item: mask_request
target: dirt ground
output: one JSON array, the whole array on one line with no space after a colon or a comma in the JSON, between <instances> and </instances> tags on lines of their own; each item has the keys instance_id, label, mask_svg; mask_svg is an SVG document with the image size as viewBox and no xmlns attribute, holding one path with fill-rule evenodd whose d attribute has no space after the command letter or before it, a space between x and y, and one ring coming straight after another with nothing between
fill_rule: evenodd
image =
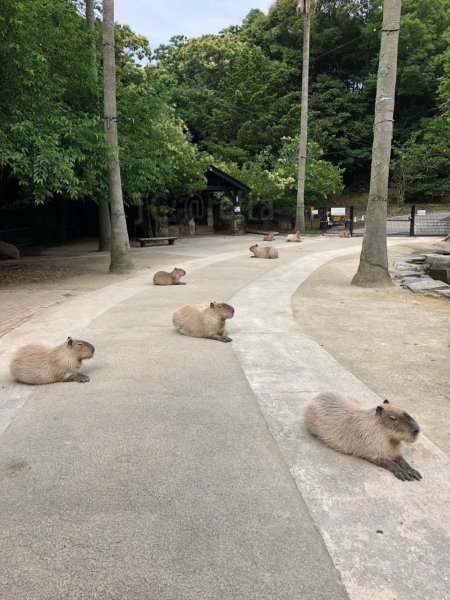
<instances>
[{"instance_id":1,"label":"dirt ground","mask_svg":"<svg viewBox=\"0 0 450 600\"><path fill-rule=\"evenodd\" d=\"M298 289L292 300L292 307L295 317L305 330L315 339L338 361L379 395L401 405L417 419L425 435L450 456L450 303L448 299L415 294L396 285L386 289L368 289L351 286L350 282L357 269L359 257L358 253L353 256L334 260L320 268ZM173 268L177 255L165 256L164 249L156 253L156 248L132 249L134 272L128 275L108 275L109 257L107 253L97 253L92 240L77 245L45 250L40 256L24 256L20 263L0 262L0 304L2 308L2 319L0 323L0 337L31 316L84 292L92 291L144 272L156 261L159 267L165 262ZM390 263L409 255L432 249L448 249L449 244L433 243L420 245L406 244L389 248ZM180 243L180 255L184 254Z\"/></svg>"},{"instance_id":2,"label":"dirt ground","mask_svg":"<svg viewBox=\"0 0 450 600\"><path fill-rule=\"evenodd\" d=\"M442 450L450 455L450 300L413 293L396 285L383 289L370 289L351 286L350 282L358 267L359 259L358 255L334 260L320 268L298 289L292 300L292 307L296 318L308 334L322 345L334 358L379 395L403 407L416 418L426 436ZM406 243L389 249L390 263L425 250L448 248L448 244L426 244L422 247Z\"/></svg>"}]
</instances>

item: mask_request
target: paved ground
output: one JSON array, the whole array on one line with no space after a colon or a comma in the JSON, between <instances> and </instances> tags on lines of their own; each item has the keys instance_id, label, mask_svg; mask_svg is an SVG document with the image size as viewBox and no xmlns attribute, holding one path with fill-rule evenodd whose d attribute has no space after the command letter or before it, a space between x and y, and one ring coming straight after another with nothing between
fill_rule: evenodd
<instances>
[{"instance_id":1,"label":"paved ground","mask_svg":"<svg viewBox=\"0 0 450 600\"><path fill-rule=\"evenodd\" d=\"M357 253L360 240L316 238L294 246L278 241L279 261L250 260L247 248L256 236L241 238L204 238L183 241L175 247L134 250L134 259L143 268L132 277L102 288L105 279L92 264L105 265L100 256L88 261L84 252L75 260L89 271L81 284L66 279L66 293L77 293L0 337L0 479L1 508L0 595L6 599L229 599L328 599L349 597L356 599L443 599L448 585L445 558L450 538L445 524L449 459L424 437L407 458L424 473L424 482L407 484L363 461L337 455L310 438L302 428L301 406L314 391L335 387L358 394L368 402L377 402L375 394L315 342L292 312L290 301L299 284L307 285L321 265ZM38 339L57 344L69 334L87 339L96 345L96 356L83 370L91 376L91 384L57 384L35 388L12 384L7 371L10 355L17 345ZM172 311L186 302L207 302L216 298L234 304L237 313L229 328L233 345L178 336L169 322ZM187 268L186 287L156 288L150 284L154 271L175 266ZM17 301L30 292L17 290Z\"/></svg>"}]
</instances>

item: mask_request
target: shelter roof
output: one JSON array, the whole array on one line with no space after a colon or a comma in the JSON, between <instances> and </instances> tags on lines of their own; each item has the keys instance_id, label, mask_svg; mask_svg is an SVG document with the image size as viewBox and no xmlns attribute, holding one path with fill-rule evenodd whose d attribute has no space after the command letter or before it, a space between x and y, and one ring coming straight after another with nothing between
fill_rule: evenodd
<instances>
[{"instance_id":1,"label":"shelter roof","mask_svg":"<svg viewBox=\"0 0 450 600\"><path fill-rule=\"evenodd\" d=\"M231 176L215 166L211 166L205 174L207 181L207 186L206 191L214 192L215 191L230 191L228 190L248 192L251 190L247 185Z\"/></svg>"}]
</instances>

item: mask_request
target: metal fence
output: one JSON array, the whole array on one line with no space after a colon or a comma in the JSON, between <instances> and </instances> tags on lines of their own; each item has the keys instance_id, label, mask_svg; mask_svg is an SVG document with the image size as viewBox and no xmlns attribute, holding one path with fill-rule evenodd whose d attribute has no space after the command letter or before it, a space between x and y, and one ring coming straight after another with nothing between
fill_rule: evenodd
<instances>
[{"instance_id":1,"label":"metal fence","mask_svg":"<svg viewBox=\"0 0 450 600\"><path fill-rule=\"evenodd\" d=\"M412 205L409 214L406 214L387 218L387 235L436 236L447 235L450 229L450 207L443 207L438 210L431 209L425 206Z\"/></svg>"}]
</instances>

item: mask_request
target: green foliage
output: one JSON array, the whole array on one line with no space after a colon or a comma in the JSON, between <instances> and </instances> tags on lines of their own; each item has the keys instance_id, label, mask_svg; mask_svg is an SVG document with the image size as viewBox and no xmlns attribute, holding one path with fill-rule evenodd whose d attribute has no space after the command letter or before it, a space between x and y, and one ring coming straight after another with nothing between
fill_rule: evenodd
<instances>
[{"instance_id":1,"label":"green foliage","mask_svg":"<svg viewBox=\"0 0 450 600\"><path fill-rule=\"evenodd\" d=\"M450 152L450 115L444 115L431 119L424 120L421 129L413 134L405 143L394 149L394 158L392 162L393 178L399 202L410 201L431 201L449 194Z\"/></svg>"},{"instance_id":2,"label":"green foliage","mask_svg":"<svg viewBox=\"0 0 450 600\"><path fill-rule=\"evenodd\" d=\"M98 80L93 76L90 52L90 39L84 16L84 6L68 0L0 0L0 75L2 83L0 94L0 167L19 183L21 198L38 203L58 195L70 198L101 198L107 195L106 173L107 151L103 134L102 79L100 71ZM200 189L205 186L204 171L212 160L189 141L185 125L170 106L164 89L151 83L146 70L138 61L149 60L151 55L147 40L136 34L127 26L116 25L118 119L120 152L125 200L139 203L142 196L154 192ZM98 53L97 65L101 65L101 23L97 23L96 33Z\"/></svg>"},{"instance_id":3,"label":"green foliage","mask_svg":"<svg viewBox=\"0 0 450 600\"><path fill-rule=\"evenodd\" d=\"M245 163L240 168L235 164L222 164L225 170L251 187L248 203L243 206L245 212L258 203L264 204L271 203L275 216L295 216L296 205L299 139L287 137L282 139L282 145L279 155L275 157L271 155L269 150L265 149L252 160ZM322 151L316 143L310 142L308 146L308 154L306 172L305 207L313 206L317 207L326 206L328 197L332 194L336 194L342 191L343 187L342 178L343 170L322 158Z\"/></svg>"},{"instance_id":4,"label":"green foliage","mask_svg":"<svg viewBox=\"0 0 450 600\"><path fill-rule=\"evenodd\" d=\"M8 167L21 186L25 196L31 197L38 203L55 194L77 197L86 192L85 181L91 160L89 139L95 146L95 153L99 152L97 145L102 143L95 134L95 117L82 109L92 102L95 91L90 83L88 46L86 30L70 3L60 0L51 3L44 0L25 2L16 0L0 7L2 18L0 25L0 76L3 84L0 93L0 119L4 126L0 142L0 165Z\"/></svg>"},{"instance_id":5,"label":"green foliage","mask_svg":"<svg viewBox=\"0 0 450 600\"><path fill-rule=\"evenodd\" d=\"M123 187L127 199L138 204L142 196L153 193L187 191L203 189L207 184L203 174L211 163L211 159L207 154L199 152L195 145L188 141L184 125L180 119L174 115L174 110L168 106L148 83L139 86L131 85L118 87L118 104L120 128L121 160Z\"/></svg>"},{"instance_id":6,"label":"green foliage","mask_svg":"<svg viewBox=\"0 0 450 600\"><path fill-rule=\"evenodd\" d=\"M402 204L405 200L416 201L430 201L450 195L450 78L450 26L442 35L442 43L444 51L436 57L434 63L442 67L444 72L439 81L437 106L438 112L433 118L422 119L419 129L415 130L405 142L393 148L394 158L392 162L393 179L396 189L398 201ZM439 2L432 2L429 7L438 27L443 26L439 20L443 14L437 10ZM416 17L415 26L420 28L420 22ZM428 75L426 70L424 79ZM433 86L437 83L433 80Z\"/></svg>"},{"instance_id":7,"label":"green foliage","mask_svg":"<svg viewBox=\"0 0 450 600\"><path fill-rule=\"evenodd\" d=\"M252 201L275 201L275 211L293 213L296 189L296 140L300 119L301 52L303 19L296 12L297 0L276 0L266 14L254 8L239 26L230 27L219 34L190 39L178 35L152 53L147 40L124 25L116 25L116 46L119 143L125 201L137 202L150 193L195 191L205 186L203 174L208 164L217 163L252 187ZM100 198L106 194L101 68L101 23L96 24L99 78L97 82L91 71L90 40L84 17L84 3L77 0L0 0L0 168L20 184L20 197L38 203L57 195L73 198ZM329 193L341 190L343 176L346 184L368 184L372 141L374 100L383 0L322 0L312 18L310 76L310 143L307 175L306 202L319 206ZM435 198L448 193L448 110L450 94L450 29L444 30L448 22L448 0L403 0L394 135L394 174L405 198Z\"/></svg>"},{"instance_id":8,"label":"green foliage","mask_svg":"<svg viewBox=\"0 0 450 600\"><path fill-rule=\"evenodd\" d=\"M302 19L296 12L297 0L275 0L267 14L252 9L239 27L229 28L222 33L189 40L179 36L156 52L155 76L167 87L177 112L186 123L196 142L219 159L241 165L251 162L268 146L275 155L280 151L283 137L292 136L298 131L300 114ZM382 18L382 0L321 0L312 18L310 72L310 135L324 151L324 158L345 169L346 184L368 185L370 169L375 91ZM428 3L403 0L398 71L394 142L402 145L416 131L419 121L432 115L438 104L438 85L443 73L444 56L448 43L443 34L447 20L448 0L432 0Z\"/></svg>"}]
</instances>

